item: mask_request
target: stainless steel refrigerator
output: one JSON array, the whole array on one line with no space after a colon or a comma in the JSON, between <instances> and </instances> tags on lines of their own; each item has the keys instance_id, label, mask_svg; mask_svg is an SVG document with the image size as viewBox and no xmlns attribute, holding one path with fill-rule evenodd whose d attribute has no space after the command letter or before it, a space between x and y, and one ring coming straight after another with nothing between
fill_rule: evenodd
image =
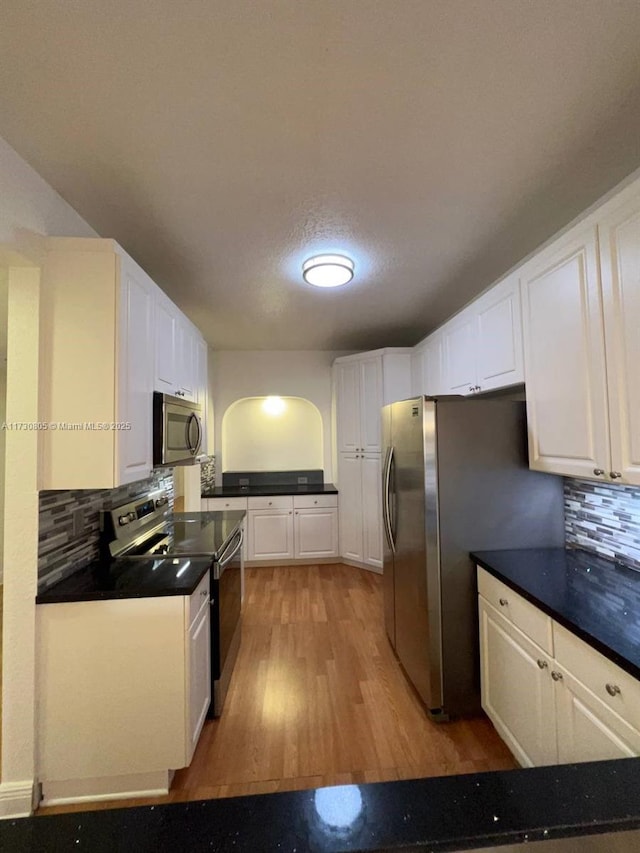
<instances>
[{"instance_id":1,"label":"stainless steel refrigerator","mask_svg":"<svg viewBox=\"0 0 640 853\"><path fill-rule=\"evenodd\" d=\"M384 573L383 578L386 631L405 672L433 717L444 721L450 716L477 712L480 708L477 597L475 569L468 552L475 550L564 546L563 478L528 470L525 403L502 399L431 398L417 397L382 408L385 459L383 471L383 518L385 533Z\"/></svg>"}]
</instances>

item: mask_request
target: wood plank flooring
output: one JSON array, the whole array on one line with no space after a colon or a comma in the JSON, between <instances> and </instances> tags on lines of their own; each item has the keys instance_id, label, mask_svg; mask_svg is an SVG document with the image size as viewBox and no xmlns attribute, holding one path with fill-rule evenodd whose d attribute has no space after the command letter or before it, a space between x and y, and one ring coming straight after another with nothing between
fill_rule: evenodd
<instances>
[{"instance_id":1,"label":"wood plank flooring","mask_svg":"<svg viewBox=\"0 0 640 853\"><path fill-rule=\"evenodd\" d=\"M242 643L222 717L206 723L191 766L176 773L170 795L152 800L128 800L86 806L91 808L181 801L309 788L325 785L370 782L515 768L517 764L485 716L442 724L432 723L404 676L388 642L383 625L381 576L337 563L333 565L255 568L247 570ZM40 813L81 810L79 806L41 808Z\"/></svg>"}]
</instances>

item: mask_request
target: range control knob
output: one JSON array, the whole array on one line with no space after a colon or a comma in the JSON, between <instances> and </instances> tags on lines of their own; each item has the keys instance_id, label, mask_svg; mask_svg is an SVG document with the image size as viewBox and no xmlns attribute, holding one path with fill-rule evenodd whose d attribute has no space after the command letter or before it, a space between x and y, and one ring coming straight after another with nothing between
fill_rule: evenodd
<instances>
[{"instance_id":1,"label":"range control knob","mask_svg":"<svg viewBox=\"0 0 640 853\"><path fill-rule=\"evenodd\" d=\"M160 507L164 505L168 502L168 498L167 497L164 497L156 499L155 504L156 507Z\"/></svg>"},{"instance_id":2,"label":"range control knob","mask_svg":"<svg viewBox=\"0 0 640 853\"><path fill-rule=\"evenodd\" d=\"M136 520L136 514L134 511L130 511L128 514L128 518L130 522Z\"/></svg>"},{"instance_id":3,"label":"range control knob","mask_svg":"<svg viewBox=\"0 0 640 853\"><path fill-rule=\"evenodd\" d=\"M123 526L129 523L129 519L128 515L123 515L118 518L119 525Z\"/></svg>"}]
</instances>

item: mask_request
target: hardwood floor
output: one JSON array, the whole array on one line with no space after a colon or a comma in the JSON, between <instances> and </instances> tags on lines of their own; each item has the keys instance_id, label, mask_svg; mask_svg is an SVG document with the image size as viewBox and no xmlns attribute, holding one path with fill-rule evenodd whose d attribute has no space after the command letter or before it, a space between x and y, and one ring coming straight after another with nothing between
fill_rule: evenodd
<instances>
[{"instance_id":1,"label":"hardwood floor","mask_svg":"<svg viewBox=\"0 0 640 853\"><path fill-rule=\"evenodd\" d=\"M300 789L337 784L360 783L515 768L516 763L486 717L438 724L431 722L404 676L388 642L383 625L381 576L355 568L339 564L247 569L242 643L222 717L206 723L191 766L176 773L170 794L163 798L90 804L86 808L160 803ZM77 806L41 808L39 814L82 810Z\"/></svg>"}]
</instances>

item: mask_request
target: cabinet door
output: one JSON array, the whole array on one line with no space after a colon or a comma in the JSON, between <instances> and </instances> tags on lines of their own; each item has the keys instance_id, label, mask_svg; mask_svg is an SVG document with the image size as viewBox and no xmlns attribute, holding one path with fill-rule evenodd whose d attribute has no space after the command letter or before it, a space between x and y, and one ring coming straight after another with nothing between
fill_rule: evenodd
<instances>
[{"instance_id":1,"label":"cabinet door","mask_svg":"<svg viewBox=\"0 0 640 853\"><path fill-rule=\"evenodd\" d=\"M555 684L556 695L558 745L558 759L560 763L568 763L630 757L640 755L640 733L612 711L566 670L555 665L554 670L556 677L562 676Z\"/></svg>"},{"instance_id":2,"label":"cabinet door","mask_svg":"<svg viewBox=\"0 0 640 853\"><path fill-rule=\"evenodd\" d=\"M619 482L640 486L640 370L640 281L640 191L636 186L622 204L609 205L599 220L599 228L603 293L611 439L611 471L622 476L615 479Z\"/></svg>"},{"instance_id":3,"label":"cabinet door","mask_svg":"<svg viewBox=\"0 0 640 853\"><path fill-rule=\"evenodd\" d=\"M152 285L145 273L126 257L120 257L120 321L118 371L118 421L130 424L131 429L115 431L116 443L115 477L117 485L132 482L148 477L152 468L152 426L153 350L152 329L153 307Z\"/></svg>"},{"instance_id":4,"label":"cabinet door","mask_svg":"<svg viewBox=\"0 0 640 853\"><path fill-rule=\"evenodd\" d=\"M200 404L202 408L202 420L203 432L200 453L207 454L207 434L208 430L207 419L208 393L207 346L206 342L201 338L197 338L195 342L196 364L196 371L197 381L195 397L196 402Z\"/></svg>"},{"instance_id":5,"label":"cabinet door","mask_svg":"<svg viewBox=\"0 0 640 853\"><path fill-rule=\"evenodd\" d=\"M610 464L603 325L595 224L586 224L576 228L538 255L522 270L524 336L530 468L547 472L594 479L596 470L610 471Z\"/></svg>"},{"instance_id":6,"label":"cabinet door","mask_svg":"<svg viewBox=\"0 0 640 853\"><path fill-rule=\"evenodd\" d=\"M294 525L295 559L307 558L334 557L338 555L338 512L336 508L309 508L294 510Z\"/></svg>"},{"instance_id":7,"label":"cabinet door","mask_svg":"<svg viewBox=\"0 0 640 853\"><path fill-rule=\"evenodd\" d=\"M194 331L183 316L178 322L177 331L177 356L179 388L185 398L191 400L195 400L197 391L197 365L196 342Z\"/></svg>"},{"instance_id":8,"label":"cabinet door","mask_svg":"<svg viewBox=\"0 0 640 853\"><path fill-rule=\"evenodd\" d=\"M189 727L187 742L187 764L190 762L199 738L211 700L211 674L210 613L210 607L207 600L202 607L189 631L188 644L188 681L187 699L188 703L187 722Z\"/></svg>"},{"instance_id":9,"label":"cabinet door","mask_svg":"<svg viewBox=\"0 0 640 853\"><path fill-rule=\"evenodd\" d=\"M476 384L476 366L475 361L477 345L477 322L475 311L471 309L467 309L447 324L442 329L443 345L444 378L447 392L454 394L465 394L474 393Z\"/></svg>"},{"instance_id":10,"label":"cabinet door","mask_svg":"<svg viewBox=\"0 0 640 853\"><path fill-rule=\"evenodd\" d=\"M360 372L360 452L381 452L381 413L383 402L383 390L382 357L377 356L372 358L363 359L359 364Z\"/></svg>"},{"instance_id":11,"label":"cabinet door","mask_svg":"<svg viewBox=\"0 0 640 853\"><path fill-rule=\"evenodd\" d=\"M337 364L335 370L336 404L337 431L338 447L339 451L351 451L356 452L360 446L360 364L356 361Z\"/></svg>"},{"instance_id":12,"label":"cabinet door","mask_svg":"<svg viewBox=\"0 0 640 853\"><path fill-rule=\"evenodd\" d=\"M474 303L477 321L476 372L477 384L482 392L524 382L521 309L520 300L519 279L517 275L512 275L494 287Z\"/></svg>"},{"instance_id":13,"label":"cabinet door","mask_svg":"<svg viewBox=\"0 0 640 853\"><path fill-rule=\"evenodd\" d=\"M551 677L552 659L501 616L493 607L480 596L479 600L480 620L480 646L482 706L501 736L520 763L526 767L557 763L554 689Z\"/></svg>"},{"instance_id":14,"label":"cabinet door","mask_svg":"<svg viewBox=\"0 0 640 853\"><path fill-rule=\"evenodd\" d=\"M293 538L293 521L292 510L250 510L248 515L249 525L248 560L259 560L292 559L294 555Z\"/></svg>"},{"instance_id":15,"label":"cabinet door","mask_svg":"<svg viewBox=\"0 0 640 853\"><path fill-rule=\"evenodd\" d=\"M361 562L363 558L363 543L362 522L363 518L362 499L361 463L359 454L350 454L340 453L338 461L339 489L340 493L339 504L339 531L340 553L342 557Z\"/></svg>"},{"instance_id":16,"label":"cabinet door","mask_svg":"<svg viewBox=\"0 0 640 853\"><path fill-rule=\"evenodd\" d=\"M161 392L174 395L179 386L177 350L177 310L167 297L158 290L155 301L154 319L155 349L155 372L154 389Z\"/></svg>"},{"instance_id":17,"label":"cabinet door","mask_svg":"<svg viewBox=\"0 0 640 853\"><path fill-rule=\"evenodd\" d=\"M439 332L430 336L422 353L422 367L423 387L420 393L430 396L434 396L445 392L445 383L443 373L443 337Z\"/></svg>"},{"instance_id":18,"label":"cabinet door","mask_svg":"<svg viewBox=\"0 0 640 853\"><path fill-rule=\"evenodd\" d=\"M382 486L381 455L373 454L361 457L362 509L363 562L381 569L383 565L382 496Z\"/></svg>"}]
</instances>

